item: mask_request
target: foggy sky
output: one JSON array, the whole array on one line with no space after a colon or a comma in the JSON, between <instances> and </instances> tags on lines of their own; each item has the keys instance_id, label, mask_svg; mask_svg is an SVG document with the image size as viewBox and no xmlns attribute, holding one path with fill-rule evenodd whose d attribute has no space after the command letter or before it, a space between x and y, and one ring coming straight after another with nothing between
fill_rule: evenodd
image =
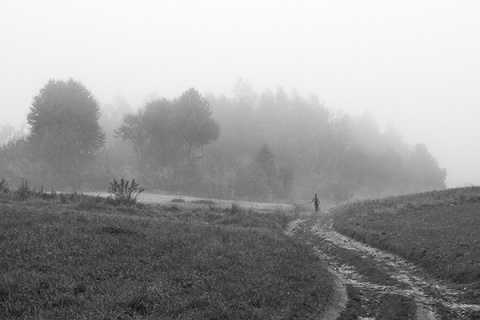
<instances>
[{"instance_id":1,"label":"foggy sky","mask_svg":"<svg viewBox=\"0 0 480 320\"><path fill-rule=\"evenodd\" d=\"M32 99L49 79L67 79L71 77L83 83L103 105L109 103L120 93L135 110L152 95L173 99L192 86L200 92L231 95L236 79L241 78L252 82L257 92L282 86L287 92L296 89L301 95L316 94L327 108L354 114L369 111L383 128L393 124L409 144L425 143L432 154L447 171L447 187L480 184L480 1L219 1L45 1L0 0L0 124L9 122L15 125L25 121Z\"/></svg>"}]
</instances>

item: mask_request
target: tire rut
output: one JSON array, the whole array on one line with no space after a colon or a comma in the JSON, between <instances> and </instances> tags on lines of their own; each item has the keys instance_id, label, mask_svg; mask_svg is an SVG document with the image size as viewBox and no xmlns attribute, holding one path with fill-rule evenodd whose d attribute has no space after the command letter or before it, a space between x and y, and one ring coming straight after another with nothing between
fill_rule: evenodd
<instances>
[{"instance_id":1,"label":"tire rut","mask_svg":"<svg viewBox=\"0 0 480 320\"><path fill-rule=\"evenodd\" d=\"M445 283L434 278L418 267L398 256L391 254L354 240L335 231L332 227L332 216L327 212L319 214L312 224L306 220L295 224L297 229L301 229L322 240L322 245L312 244L318 256L329 265L331 269L343 279L347 285L352 285L361 289L366 296L377 297L387 293L398 294L413 299L417 306L416 319L423 320L440 319L436 306L443 305L452 311L458 319L464 319L469 312L480 311L480 305L463 303L460 299L462 292ZM355 267L328 253L326 249L334 247L350 250L371 262L380 270L395 280L401 285L387 285L375 283L367 279L356 271ZM373 316L360 319L375 319Z\"/></svg>"}]
</instances>

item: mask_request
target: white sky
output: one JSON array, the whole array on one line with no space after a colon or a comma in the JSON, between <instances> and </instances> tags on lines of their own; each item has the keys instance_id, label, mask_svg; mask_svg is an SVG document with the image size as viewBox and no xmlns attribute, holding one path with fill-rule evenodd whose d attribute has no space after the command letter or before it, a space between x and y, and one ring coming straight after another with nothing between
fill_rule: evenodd
<instances>
[{"instance_id":1,"label":"white sky","mask_svg":"<svg viewBox=\"0 0 480 320\"><path fill-rule=\"evenodd\" d=\"M449 187L480 183L480 0L451 1L435 0L362 1L242 0L106 1L0 0L0 124L8 122L17 125L24 121L33 97L51 79L67 79L71 77L82 82L102 104L110 103L117 94L123 95L135 110L152 94L173 99L191 86L202 92L231 94L236 79L243 78L254 84L256 91L281 86L288 92L296 88L303 96L314 92L330 109L340 109L350 114L358 114L368 110L381 125L391 124L400 131L409 144L424 142L442 166L448 169L447 183Z\"/></svg>"}]
</instances>

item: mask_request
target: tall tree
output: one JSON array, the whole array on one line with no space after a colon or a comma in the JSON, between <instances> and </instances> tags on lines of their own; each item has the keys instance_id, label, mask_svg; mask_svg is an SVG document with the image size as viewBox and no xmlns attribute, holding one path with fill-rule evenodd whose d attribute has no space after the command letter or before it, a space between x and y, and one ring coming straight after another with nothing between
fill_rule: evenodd
<instances>
[{"instance_id":1,"label":"tall tree","mask_svg":"<svg viewBox=\"0 0 480 320\"><path fill-rule=\"evenodd\" d=\"M150 151L151 163L154 167L162 166L174 163L180 161L184 154L184 143L182 138L173 132L176 126L173 114L173 102L166 99L156 99L146 104L144 108L143 122L147 133L148 133L151 138L149 146Z\"/></svg>"},{"instance_id":2,"label":"tall tree","mask_svg":"<svg viewBox=\"0 0 480 320\"><path fill-rule=\"evenodd\" d=\"M14 134L15 132L15 128L9 123L3 124L5 125L0 126L0 145L2 145L6 143Z\"/></svg>"},{"instance_id":3,"label":"tall tree","mask_svg":"<svg viewBox=\"0 0 480 320\"><path fill-rule=\"evenodd\" d=\"M178 98L173 101L165 99L156 99L149 102L136 114L127 115L121 127L116 130L117 136L132 143L137 153L142 168L148 163L153 168L177 165L183 160L188 158L194 146L209 144L219 137L219 127L217 123L212 117L212 111L207 100L194 89L189 89Z\"/></svg>"},{"instance_id":4,"label":"tall tree","mask_svg":"<svg viewBox=\"0 0 480 320\"><path fill-rule=\"evenodd\" d=\"M421 188L420 191L436 190L445 188L446 169L440 168L437 161L429 152L425 144L416 144L409 160L410 168L413 178Z\"/></svg>"},{"instance_id":5,"label":"tall tree","mask_svg":"<svg viewBox=\"0 0 480 320\"><path fill-rule=\"evenodd\" d=\"M90 92L80 82L71 79L67 81L51 80L41 89L39 94L34 97L27 120L31 130L28 138L34 147L35 154L44 164L56 181L66 183L75 188L79 187L81 171L88 160L92 159L96 151L104 145L105 137L98 123L100 114L98 104Z\"/></svg>"},{"instance_id":6,"label":"tall tree","mask_svg":"<svg viewBox=\"0 0 480 320\"><path fill-rule=\"evenodd\" d=\"M273 154L267 144L264 144L258 153L256 157L256 161L260 167L267 175L268 176L275 176L276 172L274 155Z\"/></svg>"},{"instance_id":7,"label":"tall tree","mask_svg":"<svg viewBox=\"0 0 480 320\"><path fill-rule=\"evenodd\" d=\"M149 144L151 139L145 128L143 121L144 117L143 115L143 111L140 111L136 114L128 114L124 116L124 122L119 128L115 130L115 136L120 138L125 141L129 141L131 143L136 155L138 161L139 167L139 171L143 174L145 173L147 157L147 153L149 149Z\"/></svg>"},{"instance_id":8,"label":"tall tree","mask_svg":"<svg viewBox=\"0 0 480 320\"><path fill-rule=\"evenodd\" d=\"M208 144L214 141L219 137L220 131L219 126L216 121L212 118L212 110L208 101L202 96L195 89L191 88L182 94L174 103L173 122L174 126L172 130L174 136L183 140L186 144L190 152L194 145L203 145Z\"/></svg>"},{"instance_id":9,"label":"tall tree","mask_svg":"<svg viewBox=\"0 0 480 320\"><path fill-rule=\"evenodd\" d=\"M132 113L132 109L122 96L116 96L112 102L112 103L103 105L100 109L101 114L99 119L99 123L106 135L106 142L105 144L107 148L111 148L118 147L114 144L121 143L114 137L116 136L115 131L123 122L124 118L126 114Z\"/></svg>"}]
</instances>

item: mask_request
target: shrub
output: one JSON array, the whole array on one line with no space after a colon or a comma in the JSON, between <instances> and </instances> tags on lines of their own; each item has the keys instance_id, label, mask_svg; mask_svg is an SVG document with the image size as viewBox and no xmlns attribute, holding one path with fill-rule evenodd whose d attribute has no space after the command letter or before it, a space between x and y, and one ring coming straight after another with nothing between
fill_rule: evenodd
<instances>
[{"instance_id":1,"label":"shrub","mask_svg":"<svg viewBox=\"0 0 480 320\"><path fill-rule=\"evenodd\" d=\"M139 183L136 183L134 178L131 182L122 178L119 183L115 180L111 183L109 189L108 187L108 192L111 196L116 204L131 205L136 203L138 196L146 189L139 187Z\"/></svg>"},{"instance_id":2,"label":"shrub","mask_svg":"<svg viewBox=\"0 0 480 320\"><path fill-rule=\"evenodd\" d=\"M66 204L68 199L67 195L62 193L60 195L60 201L62 204Z\"/></svg>"},{"instance_id":3,"label":"shrub","mask_svg":"<svg viewBox=\"0 0 480 320\"><path fill-rule=\"evenodd\" d=\"M33 192L32 192L28 186L28 184L27 180L23 180L22 183L19 188L15 191L15 195L21 200L25 200L29 198Z\"/></svg>"},{"instance_id":4,"label":"shrub","mask_svg":"<svg viewBox=\"0 0 480 320\"><path fill-rule=\"evenodd\" d=\"M234 214L236 214L240 213L244 211L242 207L237 203L232 203L231 207L229 211L229 213Z\"/></svg>"},{"instance_id":5,"label":"shrub","mask_svg":"<svg viewBox=\"0 0 480 320\"><path fill-rule=\"evenodd\" d=\"M4 178L0 182L0 193L8 193L10 191L8 187L7 183Z\"/></svg>"}]
</instances>

